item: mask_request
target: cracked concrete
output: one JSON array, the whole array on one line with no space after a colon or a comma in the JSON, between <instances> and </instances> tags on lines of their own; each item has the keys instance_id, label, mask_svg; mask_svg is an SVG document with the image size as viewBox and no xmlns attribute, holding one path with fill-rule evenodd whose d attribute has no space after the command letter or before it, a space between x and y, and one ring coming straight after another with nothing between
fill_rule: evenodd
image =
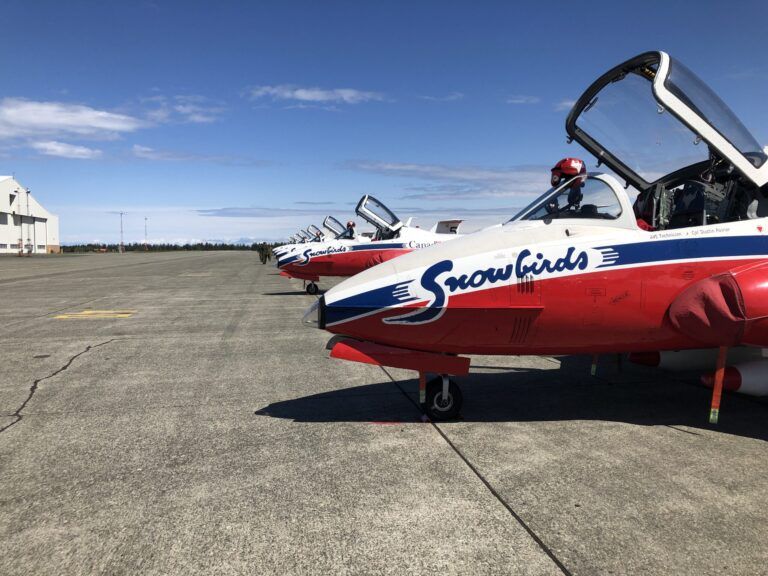
<instances>
[{"instance_id":1,"label":"cracked concrete","mask_svg":"<svg viewBox=\"0 0 768 576\"><path fill-rule=\"evenodd\" d=\"M69 358L65 364L55 371L41 378L34 380L29 390L29 394L11 416L13 419L11 422L0 427L0 433L2 433L21 421L23 417L22 411L26 408L27 404L31 401L37 390L40 383L51 379L55 377L68 369L76 359L94 349L106 345L116 340L111 339L94 345L89 345L82 351Z\"/></svg>"},{"instance_id":2,"label":"cracked concrete","mask_svg":"<svg viewBox=\"0 0 768 576\"><path fill-rule=\"evenodd\" d=\"M0 574L422 574L762 574L768 564L764 504L768 500L765 403L726 394L718 428L706 424L709 392L682 379L628 367L621 376L607 363L591 379L588 358L476 357L471 375L460 380L465 397L464 420L435 426L422 424L414 402L418 389L411 373L348 363L327 359L326 334L299 324L311 299L249 252L208 254L139 254L5 260L0 295L15 305L0 310L3 376L0 380L0 428L12 422L18 409L23 419L0 435ZM53 311L79 311L88 307L137 310L129 319L54 320ZM48 374L29 403L30 383Z\"/></svg>"}]
</instances>

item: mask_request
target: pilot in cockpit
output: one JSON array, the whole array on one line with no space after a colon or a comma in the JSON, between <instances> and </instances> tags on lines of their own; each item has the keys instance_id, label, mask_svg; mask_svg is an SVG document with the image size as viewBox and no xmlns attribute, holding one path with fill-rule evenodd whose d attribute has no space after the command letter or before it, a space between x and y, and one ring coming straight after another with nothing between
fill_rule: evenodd
<instances>
[{"instance_id":1,"label":"pilot in cockpit","mask_svg":"<svg viewBox=\"0 0 768 576\"><path fill-rule=\"evenodd\" d=\"M556 212L566 210L578 210L583 196L581 190L587 178L587 173L586 166L583 160L576 158L564 158L555 164L551 171L551 184L553 188L558 186L566 180L576 177L570 185L570 189L567 200L568 206L560 208L557 204L557 198L553 199L554 205L547 211Z\"/></svg>"},{"instance_id":2,"label":"pilot in cockpit","mask_svg":"<svg viewBox=\"0 0 768 576\"><path fill-rule=\"evenodd\" d=\"M339 235L338 239L350 239L350 240L355 238L355 222L350 220L347 223L345 231Z\"/></svg>"}]
</instances>

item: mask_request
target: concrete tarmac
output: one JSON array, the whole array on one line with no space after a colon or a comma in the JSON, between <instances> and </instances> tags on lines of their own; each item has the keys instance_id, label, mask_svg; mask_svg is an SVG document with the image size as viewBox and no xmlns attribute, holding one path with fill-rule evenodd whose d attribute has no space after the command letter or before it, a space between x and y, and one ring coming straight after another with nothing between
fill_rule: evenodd
<instances>
[{"instance_id":1,"label":"concrete tarmac","mask_svg":"<svg viewBox=\"0 0 768 576\"><path fill-rule=\"evenodd\" d=\"M587 358L474 357L472 375L459 380L466 401L461 421L436 425L420 422L414 373L330 360L324 347L328 334L299 324L312 300L297 282L280 277L273 266L260 264L256 252L73 255L0 259L0 366L0 574L631 574L768 574L768 404L730 393L724 397L720 426L707 425L709 392L683 377L603 361L592 378Z\"/></svg>"}]
</instances>

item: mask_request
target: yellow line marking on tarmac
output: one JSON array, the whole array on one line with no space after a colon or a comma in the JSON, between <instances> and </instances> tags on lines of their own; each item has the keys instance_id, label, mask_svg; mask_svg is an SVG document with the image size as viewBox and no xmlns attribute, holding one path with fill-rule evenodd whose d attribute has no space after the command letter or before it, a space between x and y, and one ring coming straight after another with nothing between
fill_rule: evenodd
<instances>
[{"instance_id":1,"label":"yellow line marking on tarmac","mask_svg":"<svg viewBox=\"0 0 768 576\"><path fill-rule=\"evenodd\" d=\"M102 319L125 318L129 318L136 313L136 310L86 310L78 312L73 312L65 313L53 316L54 319Z\"/></svg>"}]
</instances>

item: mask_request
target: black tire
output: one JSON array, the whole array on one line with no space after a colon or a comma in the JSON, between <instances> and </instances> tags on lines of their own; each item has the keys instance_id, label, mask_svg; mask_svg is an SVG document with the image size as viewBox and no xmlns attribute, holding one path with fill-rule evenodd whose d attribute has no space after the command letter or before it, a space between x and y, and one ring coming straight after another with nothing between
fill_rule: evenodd
<instances>
[{"instance_id":1,"label":"black tire","mask_svg":"<svg viewBox=\"0 0 768 576\"><path fill-rule=\"evenodd\" d=\"M319 291L319 289L316 283L312 282L311 282L307 285L306 290L306 292L311 295L316 295Z\"/></svg>"},{"instance_id":2,"label":"black tire","mask_svg":"<svg viewBox=\"0 0 768 576\"><path fill-rule=\"evenodd\" d=\"M451 379L449 379L448 397L446 401L442 397L442 377L439 376L427 382L425 404L424 409L428 417L434 421L444 421L456 419L459 415L463 403L463 399L461 391L458 385Z\"/></svg>"}]
</instances>

